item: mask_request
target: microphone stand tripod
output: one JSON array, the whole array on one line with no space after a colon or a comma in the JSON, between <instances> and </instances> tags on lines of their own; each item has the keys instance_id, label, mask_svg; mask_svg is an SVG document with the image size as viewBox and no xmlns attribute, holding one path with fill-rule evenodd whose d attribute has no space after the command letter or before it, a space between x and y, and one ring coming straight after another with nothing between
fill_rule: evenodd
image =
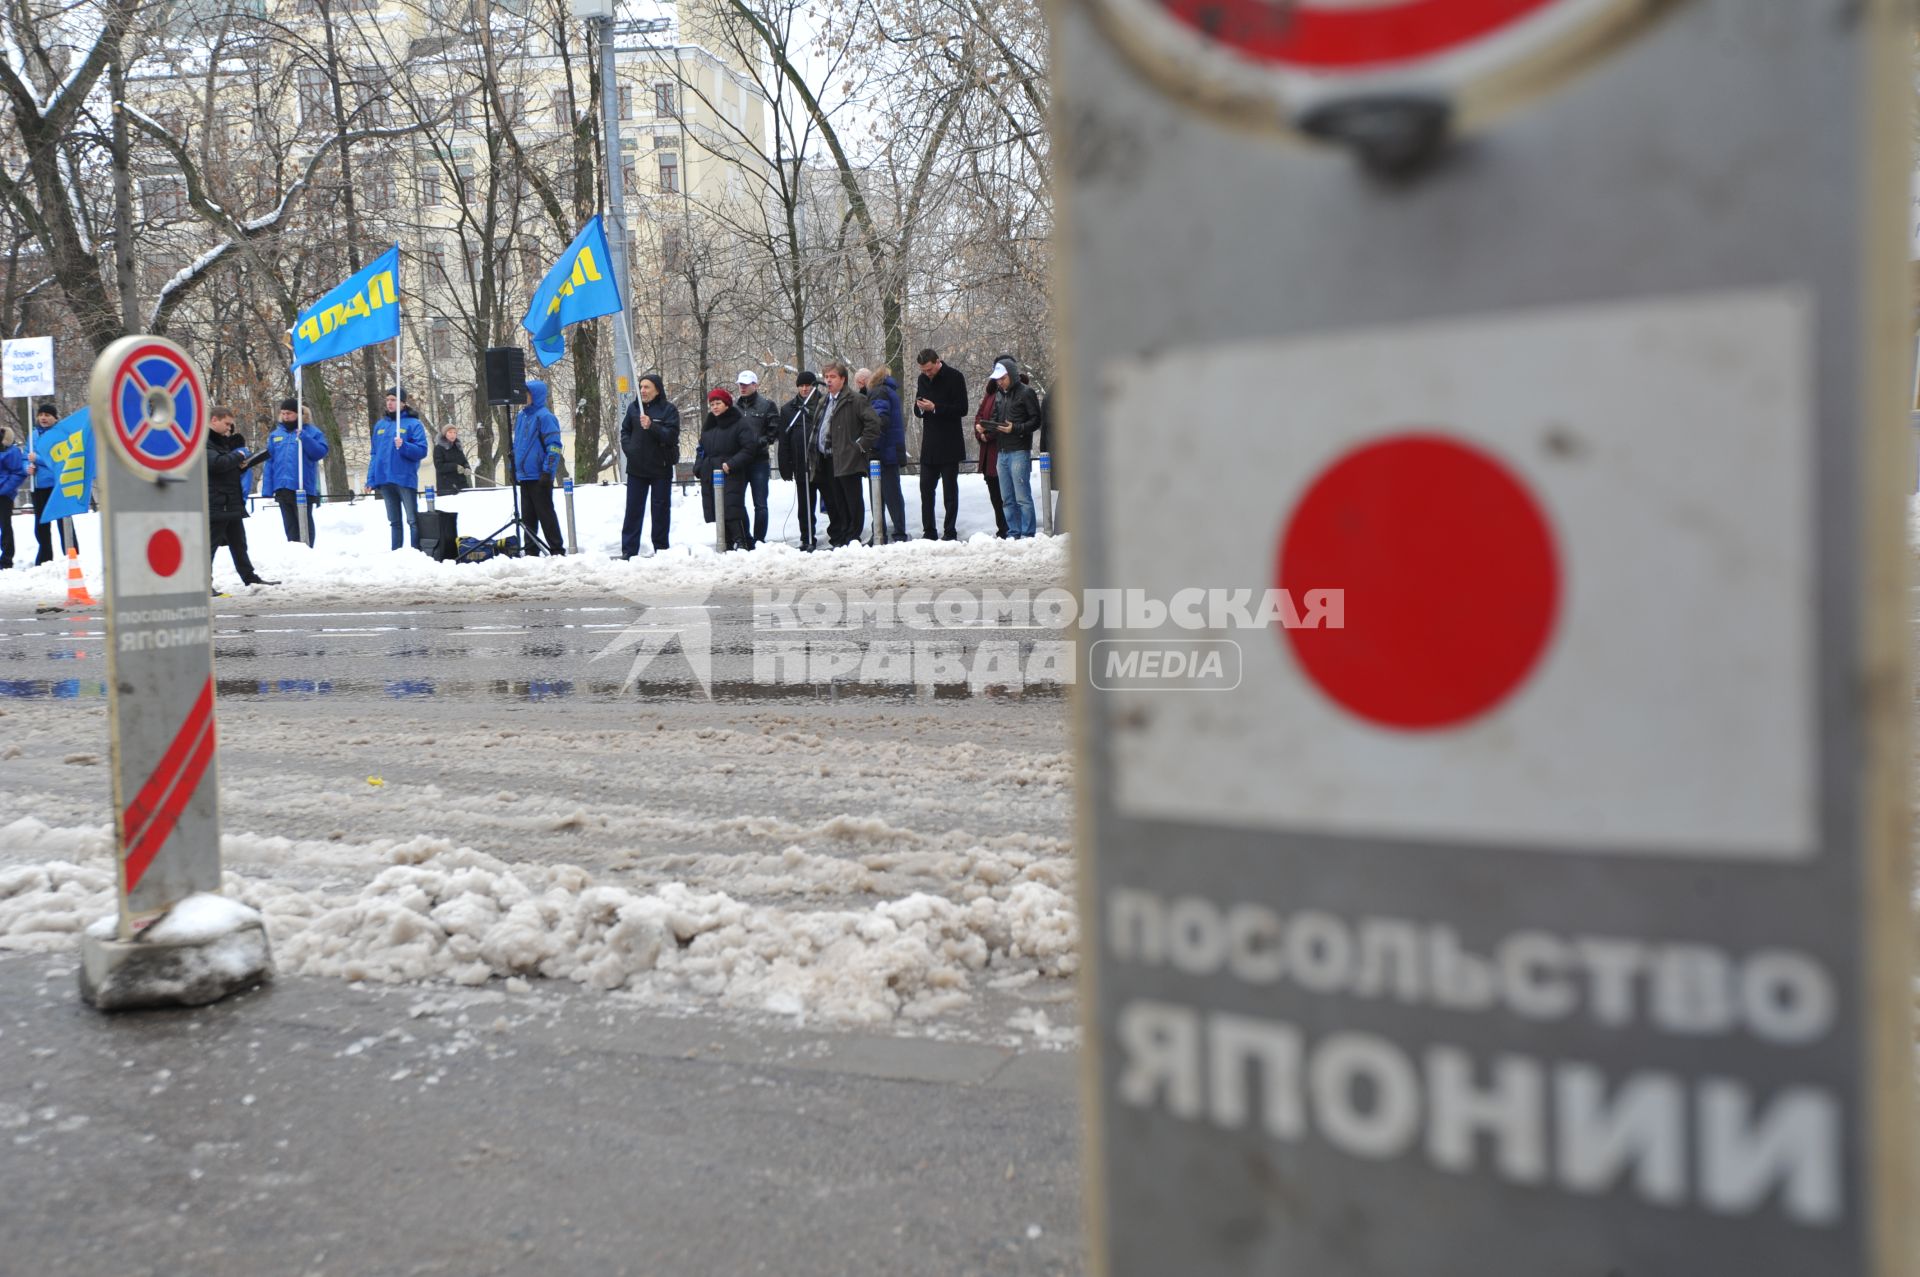
<instances>
[{"instance_id":1,"label":"microphone stand tripod","mask_svg":"<svg viewBox=\"0 0 1920 1277\"><path fill-rule=\"evenodd\" d=\"M516 478L508 483L512 493L512 514L507 522L483 539L483 543L495 542L511 528L515 531L522 555L526 555L529 544L538 548L541 553L552 553L539 535L523 518L518 491L518 483ZM494 405L509 408L508 422L504 436L508 442L507 457L510 470L514 469L516 462L514 455L516 444L513 427L512 405Z\"/></svg>"}]
</instances>

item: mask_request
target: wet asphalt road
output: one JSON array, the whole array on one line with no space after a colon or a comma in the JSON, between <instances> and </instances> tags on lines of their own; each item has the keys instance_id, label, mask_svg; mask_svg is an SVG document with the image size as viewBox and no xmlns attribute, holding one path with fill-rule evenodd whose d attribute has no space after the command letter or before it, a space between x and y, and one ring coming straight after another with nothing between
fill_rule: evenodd
<instances>
[{"instance_id":1,"label":"wet asphalt road","mask_svg":"<svg viewBox=\"0 0 1920 1277\"><path fill-rule=\"evenodd\" d=\"M1076 1053L973 1042L800 1032L776 1024L661 1016L608 996L536 981L529 995L473 994L439 985L372 989L298 977L212 1008L99 1018L74 996L71 958L0 954L0 1258L0 1272L278 1274L1044 1274L1081 1272ZM928 739L1050 738L1067 711L1060 687L866 685L854 677L788 684L756 683L752 598L640 604L614 599L395 608L302 608L259 596L216 601L216 671L224 735L242 744L228 773L245 827L274 830L275 804L249 794L256 774L370 773L366 752L384 750L390 793L408 768L447 787L476 756L449 751L466 731L508 722L520 732L618 731L641 717L722 728L793 711L858 741L911 730ZM104 636L97 614L39 616L0 611L0 699L60 741L0 767L35 793L89 795L106 780L100 768L61 766L104 726ZM861 624L810 633L821 644L928 637L970 653L983 642L1029 644L1047 631L998 627L910 635ZM709 626L711 702L679 639L634 683L627 638ZM797 810L810 796L755 782L771 808ZM396 745L416 729L442 740L401 763ZM1034 997L1070 1022L1069 983ZM542 757L532 770L566 790L565 763Z\"/></svg>"},{"instance_id":2,"label":"wet asphalt road","mask_svg":"<svg viewBox=\"0 0 1920 1277\"><path fill-rule=\"evenodd\" d=\"M0 1199L0 1271L22 1277L268 1277L767 1274L795 1277L1080 1273L1074 1056L961 1044L744 1029L608 1007L602 996L538 990L526 995L288 980L204 1009L97 1016L76 999L72 960L0 955Z\"/></svg>"},{"instance_id":3,"label":"wet asphalt road","mask_svg":"<svg viewBox=\"0 0 1920 1277\"><path fill-rule=\"evenodd\" d=\"M641 603L617 599L367 608L281 608L269 594L215 600L215 665L218 695L233 700L540 702L563 700L603 703L663 699L775 701L868 697L905 703L1008 694L1065 701L1060 683L945 680L916 688L909 679L872 684L853 670L838 670L827 655L879 642L932 644L971 667L983 643L1026 662L1035 642L1059 637L1061 632L1033 623L880 627L870 620L779 629L756 611L753 596L718 596L699 602L670 598ZM37 615L0 610L0 697L18 699L91 699L105 696L105 632L99 611ZM705 631L711 673L698 678L687 640ZM652 642L662 649L636 680L629 682L636 644ZM806 671L768 653L797 643L810 655Z\"/></svg>"}]
</instances>

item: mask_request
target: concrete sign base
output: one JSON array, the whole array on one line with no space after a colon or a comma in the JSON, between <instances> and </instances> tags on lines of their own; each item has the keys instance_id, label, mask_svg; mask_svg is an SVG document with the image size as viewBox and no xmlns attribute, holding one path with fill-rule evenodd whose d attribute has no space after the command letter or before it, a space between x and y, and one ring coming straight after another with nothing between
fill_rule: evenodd
<instances>
[{"instance_id":1,"label":"concrete sign base","mask_svg":"<svg viewBox=\"0 0 1920 1277\"><path fill-rule=\"evenodd\" d=\"M86 1003L103 1011L207 1004L272 979L271 951L261 915L256 910L216 895L199 894L186 898L131 941L115 940L117 915L102 917L81 936L80 993Z\"/></svg>"}]
</instances>

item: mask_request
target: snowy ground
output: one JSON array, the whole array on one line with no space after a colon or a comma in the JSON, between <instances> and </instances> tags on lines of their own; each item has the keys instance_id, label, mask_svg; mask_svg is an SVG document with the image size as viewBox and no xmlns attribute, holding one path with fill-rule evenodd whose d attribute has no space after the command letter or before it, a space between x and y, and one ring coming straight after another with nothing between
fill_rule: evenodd
<instances>
[{"instance_id":1,"label":"snowy ground","mask_svg":"<svg viewBox=\"0 0 1920 1277\"><path fill-rule=\"evenodd\" d=\"M675 488L669 550L654 557L617 561L626 489L616 486L586 486L575 493L575 522L582 552L576 556L461 564L433 562L409 550L394 554L383 504L373 497L326 505L319 511L314 548L286 542L277 505L258 501L248 524L250 551L260 574L281 584L256 592L263 599L309 604L446 599L538 599L655 589L738 589L795 583L917 585L996 584L1003 575L1033 576L1033 546L995 542L991 504L980 476L963 475L957 544L916 540L877 552L861 545L818 556L800 555L793 484L775 478L769 488L769 543L751 553L716 554L712 525L704 521L698 487ZM0 573L0 608L56 603L66 596L66 564L59 562ZM506 489L473 490L439 502L439 508L456 512L462 536L485 537L508 520L513 507ZM99 516L76 518L83 570L96 592L102 585ZM921 534L917 476L906 476L907 531L916 538ZM222 591L243 591L228 555L217 555L213 580ZM15 533L29 563L34 549L28 518L16 514ZM1044 584L1054 584L1065 568L1055 541ZM642 538L643 554L651 545L651 523ZM824 517L816 521L824 545Z\"/></svg>"},{"instance_id":2,"label":"snowy ground","mask_svg":"<svg viewBox=\"0 0 1920 1277\"><path fill-rule=\"evenodd\" d=\"M315 552L284 543L273 510L250 524L261 569L285 582L216 605L226 890L265 914L281 971L335 980L510 987L556 980L672 1012L697 1011L1049 1045L1071 1044L1076 935L1065 702L1060 696L702 698L643 684L626 694L586 671L641 600L661 590L715 589L717 647L738 636L761 585L1052 587L1064 574L1064 541L927 543L803 555L787 545L715 556L695 501L676 512L674 551L624 564L605 555L618 536L618 489L585 492L576 517L594 554L456 567L385 549L385 521L368 502L325 511ZM46 568L0 576L0 950L58 953L113 902L106 727L98 628L81 618L31 615L57 578ZM492 519L500 495L461 496L462 524ZM974 479L961 530L992 523ZM392 692L421 687L419 661L444 678L438 698ZM90 519L79 530L89 557L98 551ZM564 703L527 689L566 687Z\"/></svg>"}]
</instances>

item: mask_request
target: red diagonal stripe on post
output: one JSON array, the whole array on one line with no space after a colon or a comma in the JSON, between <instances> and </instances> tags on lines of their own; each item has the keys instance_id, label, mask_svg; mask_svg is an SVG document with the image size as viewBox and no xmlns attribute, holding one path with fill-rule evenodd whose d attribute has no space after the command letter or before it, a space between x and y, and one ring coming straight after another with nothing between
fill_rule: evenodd
<instances>
[{"instance_id":1,"label":"red diagonal stripe on post","mask_svg":"<svg viewBox=\"0 0 1920 1277\"><path fill-rule=\"evenodd\" d=\"M127 889L130 893L135 888L156 855L174 829L184 808L199 786L213 758L215 745L215 724L208 718L202 725L202 729L173 788L136 845L129 847L125 866Z\"/></svg>"},{"instance_id":2,"label":"red diagonal stripe on post","mask_svg":"<svg viewBox=\"0 0 1920 1277\"><path fill-rule=\"evenodd\" d=\"M131 849L141 838L144 826L151 818L177 776L181 766L200 734L201 728L211 715L214 698L213 680L210 676L178 732L149 778L124 812L122 826L125 847Z\"/></svg>"}]
</instances>

